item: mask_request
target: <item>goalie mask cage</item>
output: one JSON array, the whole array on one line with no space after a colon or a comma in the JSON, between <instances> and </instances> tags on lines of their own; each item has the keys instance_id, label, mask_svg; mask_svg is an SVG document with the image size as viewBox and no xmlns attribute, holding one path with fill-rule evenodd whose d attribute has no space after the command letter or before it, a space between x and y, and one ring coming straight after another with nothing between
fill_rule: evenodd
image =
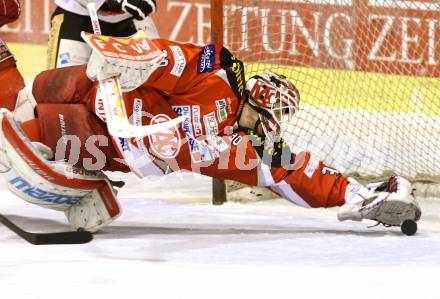
<instances>
[{"instance_id":1,"label":"goalie mask cage","mask_svg":"<svg viewBox=\"0 0 440 299\"><path fill-rule=\"evenodd\" d=\"M212 32L213 40L224 44L232 53L245 62L246 78L269 70L287 76L297 87L301 96L300 109L293 122L288 125L284 138L295 151L305 150L311 152L346 175L376 180L395 172L413 181L438 182L440 171L440 20L440 2L436 0L405 1L401 0L274 0L270 1L238 0L213 0L211 4ZM217 181L214 185L214 200L224 201L224 191Z\"/></svg>"}]
</instances>

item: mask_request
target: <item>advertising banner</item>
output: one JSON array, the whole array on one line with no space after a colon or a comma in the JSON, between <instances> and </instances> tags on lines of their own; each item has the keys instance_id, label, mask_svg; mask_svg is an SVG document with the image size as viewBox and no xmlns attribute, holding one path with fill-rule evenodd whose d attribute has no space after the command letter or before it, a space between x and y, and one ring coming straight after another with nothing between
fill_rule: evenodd
<instances>
[{"instance_id":1,"label":"advertising banner","mask_svg":"<svg viewBox=\"0 0 440 299\"><path fill-rule=\"evenodd\" d=\"M435 0L422 0L416 1L396 0L263 0L261 1L225 1L224 42L238 57L246 57L247 62L263 61L314 67L434 77L440 75L439 65L440 57L440 3ZM210 43L210 0L158 0L158 11L153 17L161 37L182 42L201 44ZM44 0L38 1L24 0L22 13L20 20L1 29L0 34L6 41L45 44L50 27L50 17L55 7L54 0Z\"/></svg>"}]
</instances>

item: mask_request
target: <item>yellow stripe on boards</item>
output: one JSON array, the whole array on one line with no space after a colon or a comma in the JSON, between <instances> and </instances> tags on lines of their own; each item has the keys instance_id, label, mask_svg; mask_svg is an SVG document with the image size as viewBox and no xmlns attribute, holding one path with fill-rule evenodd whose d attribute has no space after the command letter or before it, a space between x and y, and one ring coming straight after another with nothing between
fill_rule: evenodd
<instances>
[{"instance_id":1,"label":"yellow stripe on boards","mask_svg":"<svg viewBox=\"0 0 440 299\"><path fill-rule=\"evenodd\" d=\"M17 61L17 65L25 80L27 82L34 79L37 74L46 69L46 54L47 46L43 45L30 44L16 43L6 43L14 55Z\"/></svg>"},{"instance_id":2,"label":"yellow stripe on boards","mask_svg":"<svg viewBox=\"0 0 440 299\"><path fill-rule=\"evenodd\" d=\"M249 63L245 64L246 78L267 71L271 71L282 74L291 79L299 90L301 97L301 102L323 107L359 110L371 112L415 112L430 115L440 115L440 79L436 78L392 75L378 73L299 67L290 67L285 65Z\"/></svg>"},{"instance_id":3,"label":"yellow stripe on boards","mask_svg":"<svg viewBox=\"0 0 440 299\"><path fill-rule=\"evenodd\" d=\"M414 112L429 115L440 115L440 79L436 78L403 76L374 73L300 67L290 67L283 65L276 65L251 63L245 64L246 78L259 73L270 70L284 75L292 80L299 90L301 95L301 102L323 107L362 110L372 112ZM32 80L35 76L46 68L46 46L33 44L7 43L17 60L18 67L26 81Z\"/></svg>"}]
</instances>

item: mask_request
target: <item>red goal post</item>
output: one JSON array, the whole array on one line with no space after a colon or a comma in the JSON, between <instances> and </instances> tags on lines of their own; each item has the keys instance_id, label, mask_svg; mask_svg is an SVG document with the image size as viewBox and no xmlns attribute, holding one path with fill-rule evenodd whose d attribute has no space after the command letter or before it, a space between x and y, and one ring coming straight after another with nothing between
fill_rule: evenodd
<instances>
[{"instance_id":1,"label":"red goal post","mask_svg":"<svg viewBox=\"0 0 440 299\"><path fill-rule=\"evenodd\" d=\"M294 150L307 150L348 175L367 180L378 180L392 173L403 175L413 181L440 182L440 79L440 3L436 0L248 0L211 0L212 40L223 44L245 63L246 77L269 70L286 75L299 89L301 96L300 111L284 136ZM214 181L214 203L222 203L226 198L225 188L220 181Z\"/></svg>"},{"instance_id":2,"label":"red goal post","mask_svg":"<svg viewBox=\"0 0 440 299\"><path fill-rule=\"evenodd\" d=\"M223 0L211 0L211 38L212 42L216 43L223 44ZM212 185L212 201L214 205L220 205L226 202L227 200L226 188L225 181L220 179L213 178Z\"/></svg>"}]
</instances>

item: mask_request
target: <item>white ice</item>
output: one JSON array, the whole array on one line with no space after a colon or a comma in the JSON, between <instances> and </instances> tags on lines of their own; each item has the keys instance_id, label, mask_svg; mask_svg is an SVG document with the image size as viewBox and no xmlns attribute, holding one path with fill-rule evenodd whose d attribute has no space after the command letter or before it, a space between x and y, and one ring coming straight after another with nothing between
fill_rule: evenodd
<instances>
[{"instance_id":1,"label":"white ice","mask_svg":"<svg viewBox=\"0 0 440 299\"><path fill-rule=\"evenodd\" d=\"M141 185L134 180L119 194L124 214L101 233L97 234L92 242L84 245L32 246L0 224L0 298L10 299L33 298L85 298L313 298L440 298L440 201L422 200L423 215L417 235L411 237L403 236L398 228L366 227L374 223L337 222L335 209L302 209L282 200L277 200L248 204L228 203L222 206L210 205L211 188L210 179L190 174L170 176L166 179L144 180ZM0 212L22 227L32 231L50 232L68 230L63 213L45 209L26 203L5 191L1 191Z\"/></svg>"}]
</instances>

